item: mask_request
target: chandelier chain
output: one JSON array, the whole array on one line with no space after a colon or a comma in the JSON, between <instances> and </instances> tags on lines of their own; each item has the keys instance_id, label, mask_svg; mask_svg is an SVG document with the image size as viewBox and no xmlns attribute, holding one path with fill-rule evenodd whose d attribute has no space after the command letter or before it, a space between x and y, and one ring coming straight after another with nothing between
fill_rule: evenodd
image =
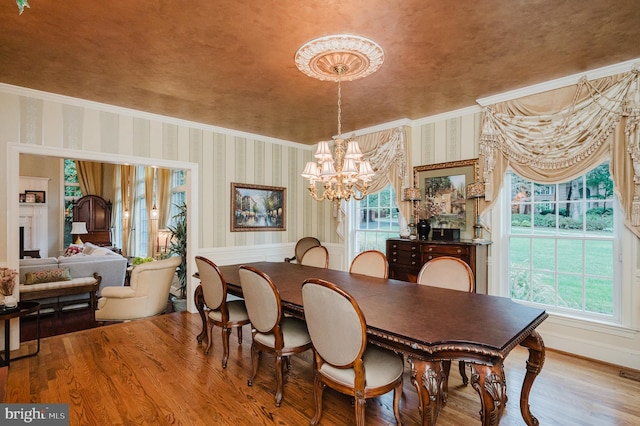
<instances>
[{"instance_id":1,"label":"chandelier chain","mask_svg":"<svg viewBox=\"0 0 640 426\"><path fill-rule=\"evenodd\" d=\"M338 75L338 138L341 138L341 76L343 71L342 67L337 66L336 71Z\"/></svg>"}]
</instances>

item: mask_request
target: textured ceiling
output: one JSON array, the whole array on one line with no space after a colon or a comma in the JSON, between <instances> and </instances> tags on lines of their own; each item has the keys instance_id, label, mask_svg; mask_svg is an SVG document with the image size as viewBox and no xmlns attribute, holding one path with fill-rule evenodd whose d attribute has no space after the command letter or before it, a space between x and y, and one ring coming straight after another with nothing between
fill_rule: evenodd
<instances>
[{"instance_id":1,"label":"textured ceiling","mask_svg":"<svg viewBox=\"0 0 640 426\"><path fill-rule=\"evenodd\" d=\"M322 0L159 1L155 0L63 1L31 1L31 7L19 15L15 0L0 0L0 82L312 145L337 133L337 85L309 78L297 69L293 58L298 47L315 37L346 32L374 39L385 51L385 62L376 73L364 79L342 84L343 133L405 118L416 119L474 105L477 99L640 57L640 8L637 0L600 1L590 0L485 0L468 1L416 0Z\"/></svg>"}]
</instances>

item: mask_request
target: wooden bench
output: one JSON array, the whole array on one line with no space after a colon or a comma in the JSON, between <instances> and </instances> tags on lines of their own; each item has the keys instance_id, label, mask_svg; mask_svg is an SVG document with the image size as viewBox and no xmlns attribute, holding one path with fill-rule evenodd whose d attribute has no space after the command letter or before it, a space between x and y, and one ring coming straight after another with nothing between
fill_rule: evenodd
<instances>
[{"instance_id":1,"label":"wooden bench","mask_svg":"<svg viewBox=\"0 0 640 426\"><path fill-rule=\"evenodd\" d=\"M51 298L56 298L56 302L48 302L42 303L41 308L53 308L57 311L61 311L64 306L68 305L77 304L79 300L60 301L61 296L89 293L89 304L92 309L97 308L97 291L99 290L102 277L95 272L92 277L75 278L71 280L36 284L20 284L20 300L27 301L33 300L36 301Z\"/></svg>"}]
</instances>

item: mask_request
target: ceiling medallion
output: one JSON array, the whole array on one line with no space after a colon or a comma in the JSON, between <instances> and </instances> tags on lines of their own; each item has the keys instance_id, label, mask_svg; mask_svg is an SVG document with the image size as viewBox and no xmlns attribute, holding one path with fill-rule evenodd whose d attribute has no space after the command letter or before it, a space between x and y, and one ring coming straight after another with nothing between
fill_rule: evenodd
<instances>
[{"instance_id":1,"label":"ceiling medallion","mask_svg":"<svg viewBox=\"0 0 640 426\"><path fill-rule=\"evenodd\" d=\"M378 44L371 40L360 36L340 34L321 37L310 41L301 46L295 54L295 62L299 70L311 77L324 81L338 81L339 77L343 81L351 81L365 77L377 71L384 61L384 51ZM336 67L341 67L343 71L336 73Z\"/></svg>"}]
</instances>

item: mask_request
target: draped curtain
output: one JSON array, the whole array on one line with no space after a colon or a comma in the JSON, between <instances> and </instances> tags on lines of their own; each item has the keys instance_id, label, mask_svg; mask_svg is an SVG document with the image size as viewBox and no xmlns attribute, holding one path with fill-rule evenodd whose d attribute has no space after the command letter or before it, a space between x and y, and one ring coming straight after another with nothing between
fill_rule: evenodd
<instances>
[{"instance_id":1,"label":"draped curtain","mask_svg":"<svg viewBox=\"0 0 640 426\"><path fill-rule=\"evenodd\" d=\"M582 175L609 159L614 186L625 215L625 224L640 238L640 101L639 70L637 66L627 73L591 81L583 77L576 85L515 100L492 105L484 109L482 131L479 143L480 163L485 184L485 201L480 209L485 209L491 204L502 185L507 168L513 169L518 175L535 182L550 183L567 181Z\"/></svg>"},{"instance_id":2,"label":"draped curtain","mask_svg":"<svg viewBox=\"0 0 640 426\"><path fill-rule=\"evenodd\" d=\"M102 168L102 164L97 162L83 161L75 160L77 175L81 191L83 195L97 195L102 196L102 181L103 177Z\"/></svg>"},{"instance_id":3,"label":"draped curtain","mask_svg":"<svg viewBox=\"0 0 640 426\"><path fill-rule=\"evenodd\" d=\"M402 216L410 217L410 206L403 205L409 203L401 203L402 199L403 188L409 186L407 176L411 175L406 144L406 130L404 126L363 135L357 137L358 142L364 158L369 160L375 173L368 185L369 194L378 192L385 188L388 184L392 184L396 193L396 202ZM339 210L337 233L344 238L346 215L343 201Z\"/></svg>"},{"instance_id":4,"label":"draped curtain","mask_svg":"<svg viewBox=\"0 0 640 426\"><path fill-rule=\"evenodd\" d=\"M154 256L158 222L157 218L152 218L152 211L154 204L154 184L155 168L151 167L145 167L144 170L145 206L147 214L148 226L147 256L152 257Z\"/></svg>"},{"instance_id":5,"label":"draped curtain","mask_svg":"<svg viewBox=\"0 0 640 426\"><path fill-rule=\"evenodd\" d=\"M132 233L132 218L134 214L135 203L133 203L133 193L134 191L133 182L135 182L135 166L127 165L120 165L119 169L121 198L122 202L121 206L122 210L122 239L123 255L126 256L134 252L134 242L131 237Z\"/></svg>"},{"instance_id":6,"label":"draped curtain","mask_svg":"<svg viewBox=\"0 0 640 426\"><path fill-rule=\"evenodd\" d=\"M172 187L171 182L172 169L164 169L158 168L156 171L157 188L156 195L156 203L159 211L158 222L158 229L165 229L169 223L171 208Z\"/></svg>"}]
</instances>

